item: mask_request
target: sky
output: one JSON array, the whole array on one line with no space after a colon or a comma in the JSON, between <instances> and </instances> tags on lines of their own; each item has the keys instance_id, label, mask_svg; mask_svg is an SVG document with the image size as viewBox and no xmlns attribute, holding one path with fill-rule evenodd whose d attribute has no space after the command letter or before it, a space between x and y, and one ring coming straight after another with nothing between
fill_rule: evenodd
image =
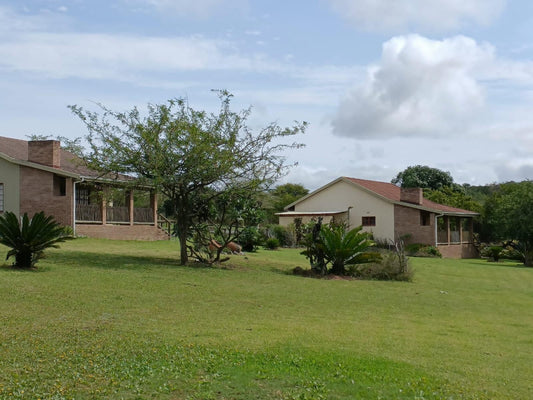
<instances>
[{"instance_id":1,"label":"sky","mask_svg":"<svg viewBox=\"0 0 533 400\"><path fill-rule=\"evenodd\" d=\"M0 135L26 140L30 134L64 136L72 139L86 135L86 128L66 106L76 105L95 111L97 102L119 112L165 102L173 98L187 98L192 107L216 112L219 102L212 89L225 89L233 94L233 109L253 108L248 125L256 131L272 122L291 127L294 121L308 121L306 134L293 138L306 146L286 154L288 163L298 163L281 182L300 183L311 191L342 175L388 182L409 165L426 165L450 172L456 182L477 185L533 178L533 2L524 0L289 0L0 0Z\"/></svg>"}]
</instances>

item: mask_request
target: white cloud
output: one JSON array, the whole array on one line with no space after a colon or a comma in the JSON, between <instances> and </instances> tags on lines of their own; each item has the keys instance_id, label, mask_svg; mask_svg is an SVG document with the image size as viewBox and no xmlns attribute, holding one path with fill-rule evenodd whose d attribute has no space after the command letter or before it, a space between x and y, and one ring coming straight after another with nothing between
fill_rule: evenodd
<instances>
[{"instance_id":1,"label":"white cloud","mask_svg":"<svg viewBox=\"0 0 533 400\"><path fill-rule=\"evenodd\" d=\"M458 28L467 23L487 24L498 16L507 0L328 0L335 11L358 27L369 30L390 32L399 29L419 30L424 29L431 31L445 31Z\"/></svg>"},{"instance_id":2,"label":"white cloud","mask_svg":"<svg viewBox=\"0 0 533 400\"><path fill-rule=\"evenodd\" d=\"M396 136L435 136L457 132L463 132L478 115L485 103L484 87L476 79L476 72L494 61L494 49L488 45L480 45L470 38L459 36L440 41L432 40L416 35L395 37L384 43L381 60L378 65L369 68L366 81L354 90L341 102L333 121L334 133L338 135L365 138Z\"/></svg>"},{"instance_id":3,"label":"white cloud","mask_svg":"<svg viewBox=\"0 0 533 400\"><path fill-rule=\"evenodd\" d=\"M276 65L265 61L259 56L241 56L230 42L208 39L194 36L169 38L159 37L140 37L120 35L96 34L79 34L31 33L20 35L13 39L0 42L0 68L16 71L26 71L57 78L74 77L103 79L114 78L129 80L128 75L145 71L168 72L206 70L276 70Z\"/></svg>"}]
</instances>

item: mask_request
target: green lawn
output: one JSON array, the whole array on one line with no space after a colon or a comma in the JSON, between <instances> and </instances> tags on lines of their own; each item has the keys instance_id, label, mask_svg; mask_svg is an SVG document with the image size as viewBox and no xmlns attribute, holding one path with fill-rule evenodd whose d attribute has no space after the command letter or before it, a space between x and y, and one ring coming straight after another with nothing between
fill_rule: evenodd
<instances>
[{"instance_id":1,"label":"green lawn","mask_svg":"<svg viewBox=\"0 0 533 400\"><path fill-rule=\"evenodd\" d=\"M149 243L78 239L48 252L48 257L39 263L39 271L19 271L0 267L0 398L53 399L148 399L533 399L533 269L522 268L515 263L490 263L480 260L411 259L416 275L413 283L365 281L321 280L292 276L286 272L297 266L307 267L305 258L296 250L267 251L232 257L230 268L178 267L176 242ZM5 258L6 248L0 247L0 261Z\"/></svg>"}]
</instances>

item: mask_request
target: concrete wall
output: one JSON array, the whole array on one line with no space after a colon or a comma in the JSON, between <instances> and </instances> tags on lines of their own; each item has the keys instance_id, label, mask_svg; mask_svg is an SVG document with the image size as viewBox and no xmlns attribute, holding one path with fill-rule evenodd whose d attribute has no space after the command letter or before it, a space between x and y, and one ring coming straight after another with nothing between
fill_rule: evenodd
<instances>
[{"instance_id":1,"label":"concrete wall","mask_svg":"<svg viewBox=\"0 0 533 400\"><path fill-rule=\"evenodd\" d=\"M18 216L20 212L20 169L18 165L9 162L3 159L0 159L0 183L2 183L4 187L4 210L12 212Z\"/></svg>"},{"instance_id":2,"label":"concrete wall","mask_svg":"<svg viewBox=\"0 0 533 400\"><path fill-rule=\"evenodd\" d=\"M406 243L419 243L434 246L436 242L435 237L435 218L433 213L430 214L429 219L430 225L421 225L420 210L408 207L396 205L394 207L394 223L396 235L399 237L406 235L410 235L410 236Z\"/></svg>"},{"instance_id":3,"label":"concrete wall","mask_svg":"<svg viewBox=\"0 0 533 400\"><path fill-rule=\"evenodd\" d=\"M169 236L163 231L157 227L152 225L112 225L90 224L84 224L76 223L76 236L83 236L119 240L168 240Z\"/></svg>"},{"instance_id":4,"label":"concrete wall","mask_svg":"<svg viewBox=\"0 0 533 400\"><path fill-rule=\"evenodd\" d=\"M44 171L28 167L20 166L20 214L28 213L30 217L39 211L44 211L46 215L50 215L54 217L56 221L65 226L73 226L73 183L71 178L66 178L65 187L66 191L64 196L57 195L57 191L54 193L54 174L50 172Z\"/></svg>"},{"instance_id":5,"label":"concrete wall","mask_svg":"<svg viewBox=\"0 0 533 400\"><path fill-rule=\"evenodd\" d=\"M295 211L343 211L351 207L349 214L349 223L351 228L362 225L362 217L367 216L376 216L376 226L363 228L367 231L373 232L375 239L394 239L394 206L390 203L375 196L349 183L340 181L316 193L295 206Z\"/></svg>"}]
</instances>

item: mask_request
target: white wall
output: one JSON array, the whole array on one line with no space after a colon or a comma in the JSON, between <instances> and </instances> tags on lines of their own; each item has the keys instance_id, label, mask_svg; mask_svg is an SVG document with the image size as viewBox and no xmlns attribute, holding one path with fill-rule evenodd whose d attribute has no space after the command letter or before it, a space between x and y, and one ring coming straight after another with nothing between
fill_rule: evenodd
<instances>
[{"instance_id":1,"label":"white wall","mask_svg":"<svg viewBox=\"0 0 533 400\"><path fill-rule=\"evenodd\" d=\"M19 166L11 163L0 158L0 183L3 183L4 187L4 210L13 212L18 216L20 212L20 179Z\"/></svg>"},{"instance_id":2,"label":"white wall","mask_svg":"<svg viewBox=\"0 0 533 400\"><path fill-rule=\"evenodd\" d=\"M376 239L394 239L394 205L357 187L353 184L343 181L339 181L334 184L316 193L295 206L295 211L307 212L314 211L346 211L348 207L352 207L349 212L350 216L349 220L351 228L362 225L362 216L376 216L376 226L372 227L365 227L365 231L371 231Z\"/></svg>"}]
</instances>

